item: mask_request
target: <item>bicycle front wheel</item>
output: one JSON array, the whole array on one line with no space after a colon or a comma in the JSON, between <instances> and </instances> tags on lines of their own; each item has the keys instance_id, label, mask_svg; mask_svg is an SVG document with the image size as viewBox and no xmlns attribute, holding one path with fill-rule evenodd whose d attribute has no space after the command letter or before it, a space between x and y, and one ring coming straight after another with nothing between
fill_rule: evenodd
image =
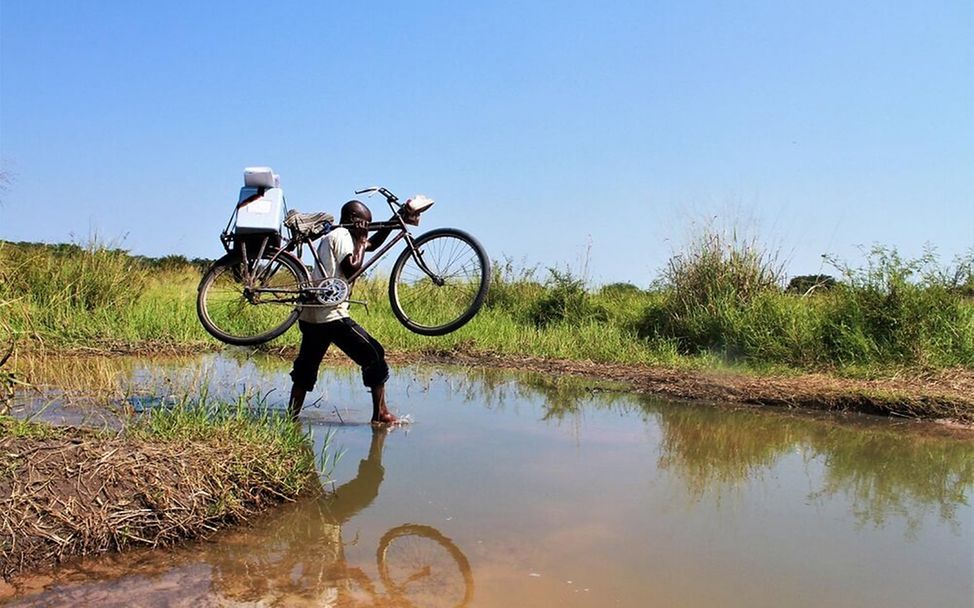
<instances>
[{"instance_id":1,"label":"bicycle front wheel","mask_svg":"<svg viewBox=\"0 0 974 608\"><path fill-rule=\"evenodd\" d=\"M273 252L265 252L262 258L245 266L239 255L231 253L218 260L205 274L198 288L197 310L200 321L209 334L223 342L235 345L254 345L264 343L281 335L296 322L300 312L299 301L301 285L308 281L307 271L299 260L283 253L272 259Z\"/></svg>"},{"instance_id":2,"label":"bicycle front wheel","mask_svg":"<svg viewBox=\"0 0 974 608\"><path fill-rule=\"evenodd\" d=\"M390 276L389 295L393 313L406 328L418 334L436 336L452 332L464 325L479 311L485 299L489 285L490 265L486 252L477 240L466 232L450 228L444 228L425 233L413 241L413 247L406 249L395 262Z\"/></svg>"}]
</instances>

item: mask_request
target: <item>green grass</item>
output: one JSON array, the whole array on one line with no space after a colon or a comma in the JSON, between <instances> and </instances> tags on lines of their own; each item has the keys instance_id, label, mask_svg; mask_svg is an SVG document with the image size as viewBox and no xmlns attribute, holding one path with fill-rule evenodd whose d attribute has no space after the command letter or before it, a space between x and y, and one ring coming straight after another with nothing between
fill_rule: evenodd
<instances>
[{"instance_id":1,"label":"green grass","mask_svg":"<svg viewBox=\"0 0 974 608\"><path fill-rule=\"evenodd\" d=\"M0 415L0 438L5 437L10 437L31 439L38 440L62 436L63 430L47 424L34 422L4 415Z\"/></svg>"},{"instance_id":2,"label":"green grass","mask_svg":"<svg viewBox=\"0 0 974 608\"><path fill-rule=\"evenodd\" d=\"M901 259L894 249L876 248L866 254L867 265L856 269L834 262L839 276L830 288L785 291L783 269L757 243L706 232L676 255L650 290L620 283L592 290L570 272L553 270L542 280L535 270L515 270L511 264L496 264L486 306L470 324L447 336L432 338L410 333L391 315L384 278L360 279L352 297L369 301L369 310L353 305L353 315L391 351L410 352L469 350L486 353L611 362L697 366L730 365L757 370L870 370L906 367L939 368L974 365L974 280L971 269L974 253L944 266L931 252L916 260ZM67 250L0 243L0 300L12 333L20 340L54 346L88 346L111 342L211 347L219 344L202 329L195 312L196 289L200 276L199 266L187 263L149 266L120 252L97 246ZM300 338L296 327L267 346L273 348L296 346Z\"/></svg>"},{"instance_id":3,"label":"green grass","mask_svg":"<svg viewBox=\"0 0 974 608\"><path fill-rule=\"evenodd\" d=\"M231 450L243 446L256 446L264 456L254 462L285 496L295 496L304 491L317 474L327 476L333 455L329 446L330 438L325 438L325 447L317 458L312 450L310 438L301 425L295 423L279 412L261 407L246 396L241 396L231 403L211 401L204 389L201 395L194 397L185 396L172 407L154 407L136 418L126 429L126 436L136 440L171 442L199 442L227 446Z\"/></svg>"},{"instance_id":4,"label":"green grass","mask_svg":"<svg viewBox=\"0 0 974 608\"><path fill-rule=\"evenodd\" d=\"M335 455L330 446L330 437L326 437L321 452L316 456L313 451L311 438L303 428L278 412L256 406L252 399L242 396L232 403L211 401L204 390L198 397L185 396L172 406L152 408L129 421L120 434L117 430L89 431L93 435L109 438L121 437L134 445L144 442L176 444L204 444L224 447L227 453L247 453L248 467L258 467L266 480L283 496L294 497L311 487L318 476L329 476ZM54 439L63 436L70 430L41 422L0 415L0 436L34 440Z\"/></svg>"}]
</instances>

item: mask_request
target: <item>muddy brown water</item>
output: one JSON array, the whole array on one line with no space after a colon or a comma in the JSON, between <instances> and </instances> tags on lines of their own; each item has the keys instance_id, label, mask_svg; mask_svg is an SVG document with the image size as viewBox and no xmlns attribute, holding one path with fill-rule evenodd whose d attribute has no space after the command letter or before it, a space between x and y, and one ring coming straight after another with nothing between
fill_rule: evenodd
<instances>
[{"instance_id":1,"label":"muddy brown water","mask_svg":"<svg viewBox=\"0 0 974 608\"><path fill-rule=\"evenodd\" d=\"M606 385L484 370L414 366L395 369L387 390L392 408L411 417L412 424L377 434L366 424L368 399L353 368L325 369L303 418L320 450L326 436L344 453L331 474L330 497L284 505L243 526L169 550L141 551L70 562L53 573L20 579L8 606L732 606L973 606L974 598L974 440L941 434L936 427L856 416L828 417L667 402L628 394ZM287 361L219 355L149 364L133 360L118 362L119 389L138 407L160 406L204 383L212 395L231 397L248 390L267 406L282 406L288 389ZM19 415L45 407L41 417L56 421L114 424L115 416L74 396L20 394Z\"/></svg>"}]
</instances>

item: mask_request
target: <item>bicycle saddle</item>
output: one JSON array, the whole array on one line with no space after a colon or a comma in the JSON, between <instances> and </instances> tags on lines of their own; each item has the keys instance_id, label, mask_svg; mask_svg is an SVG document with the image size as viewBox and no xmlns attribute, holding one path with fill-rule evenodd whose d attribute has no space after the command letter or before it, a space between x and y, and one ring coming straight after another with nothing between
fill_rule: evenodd
<instances>
[{"instance_id":1,"label":"bicycle saddle","mask_svg":"<svg viewBox=\"0 0 974 608\"><path fill-rule=\"evenodd\" d=\"M284 220L284 225L299 235L313 239L319 238L329 231L334 221L334 216L326 212L304 213L291 209L287 214Z\"/></svg>"}]
</instances>

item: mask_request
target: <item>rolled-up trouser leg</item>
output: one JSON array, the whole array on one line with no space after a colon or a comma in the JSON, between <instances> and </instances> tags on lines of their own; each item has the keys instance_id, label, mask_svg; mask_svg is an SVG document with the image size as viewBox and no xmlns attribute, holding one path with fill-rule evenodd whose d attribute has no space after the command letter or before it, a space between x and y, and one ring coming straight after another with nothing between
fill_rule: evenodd
<instances>
[{"instance_id":1,"label":"rolled-up trouser leg","mask_svg":"<svg viewBox=\"0 0 974 608\"><path fill-rule=\"evenodd\" d=\"M364 386L371 387L383 385L389 378L389 369L385 360L383 347L360 326L350 318L346 318L326 324L336 326L330 333L331 341L361 367Z\"/></svg>"},{"instance_id":2,"label":"rolled-up trouser leg","mask_svg":"<svg viewBox=\"0 0 974 608\"><path fill-rule=\"evenodd\" d=\"M292 370L290 374L293 382L297 386L309 392L314 388L321 361L331 342L331 336L327 326L331 324L321 324L299 321L299 327L302 337L298 355L294 362Z\"/></svg>"}]
</instances>

